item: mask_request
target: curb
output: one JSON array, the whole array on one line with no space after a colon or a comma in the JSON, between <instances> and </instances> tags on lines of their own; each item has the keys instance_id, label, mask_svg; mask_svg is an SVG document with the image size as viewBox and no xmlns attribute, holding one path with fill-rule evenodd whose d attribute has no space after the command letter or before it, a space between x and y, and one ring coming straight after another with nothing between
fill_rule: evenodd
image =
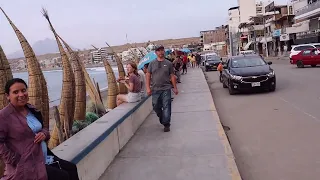
<instances>
[{"instance_id":1,"label":"curb","mask_svg":"<svg viewBox=\"0 0 320 180\"><path fill-rule=\"evenodd\" d=\"M213 113L214 119L217 123L216 122L219 136L222 144L223 144L225 153L227 157L227 164L231 178L231 180L242 180L242 179L235 161L235 157L233 153L232 149L226 134L224 130L219 116L213 99L211 95L211 101L212 99L211 107L215 110L211 111ZM202 70L203 78L206 79L206 77L203 71ZM207 84L209 91L210 89L208 82Z\"/></svg>"}]
</instances>

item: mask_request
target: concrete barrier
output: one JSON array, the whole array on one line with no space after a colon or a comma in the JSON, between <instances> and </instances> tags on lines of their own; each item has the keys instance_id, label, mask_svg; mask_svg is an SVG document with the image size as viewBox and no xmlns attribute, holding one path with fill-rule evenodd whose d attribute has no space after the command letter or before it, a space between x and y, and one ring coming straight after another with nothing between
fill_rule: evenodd
<instances>
[{"instance_id":1,"label":"concrete barrier","mask_svg":"<svg viewBox=\"0 0 320 180\"><path fill-rule=\"evenodd\" d=\"M99 178L108 167L118 153L126 144L151 112L152 110L152 102L150 96L137 103L129 103L123 104L109 112L98 120L52 150L56 155L61 158L72 162L76 164L78 169L80 180L95 180Z\"/></svg>"}]
</instances>

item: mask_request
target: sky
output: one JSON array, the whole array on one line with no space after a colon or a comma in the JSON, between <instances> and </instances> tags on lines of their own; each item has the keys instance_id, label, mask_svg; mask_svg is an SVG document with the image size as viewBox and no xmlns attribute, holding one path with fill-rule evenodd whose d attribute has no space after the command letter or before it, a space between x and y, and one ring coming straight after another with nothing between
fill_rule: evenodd
<instances>
[{"instance_id":1,"label":"sky","mask_svg":"<svg viewBox=\"0 0 320 180\"><path fill-rule=\"evenodd\" d=\"M31 45L37 41L48 38L53 39L54 37L47 22L41 13L42 6L47 9L51 20L58 34L72 46L79 49L90 48L92 44L98 47L105 47L105 41L112 45L119 45L127 43L142 42L153 40L199 36L199 31L212 29L223 24L227 24L228 9L237 5L237 0L159 0L157 1L147 0L44 0L1 0L0 5L19 29L25 36ZM21 49L19 42L14 32L2 13L0 13L0 44L7 54L17 51ZM287 0L277 0L276 2L285 3Z\"/></svg>"}]
</instances>

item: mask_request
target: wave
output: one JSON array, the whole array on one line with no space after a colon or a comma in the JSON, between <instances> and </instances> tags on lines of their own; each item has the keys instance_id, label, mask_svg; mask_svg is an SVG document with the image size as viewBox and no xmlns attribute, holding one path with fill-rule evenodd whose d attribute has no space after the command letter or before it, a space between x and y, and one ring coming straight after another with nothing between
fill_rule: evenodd
<instances>
[{"instance_id":1,"label":"wave","mask_svg":"<svg viewBox=\"0 0 320 180\"><path fill-rule=\"evenodd\" d=\"M105 71L105 68L103 67L97 67L95 68L87 68L87 70L94 71ZM117 67L116 67L112 67L113 71L116 71L117 73L118 69Z\"/></svg>"}]
</instances>

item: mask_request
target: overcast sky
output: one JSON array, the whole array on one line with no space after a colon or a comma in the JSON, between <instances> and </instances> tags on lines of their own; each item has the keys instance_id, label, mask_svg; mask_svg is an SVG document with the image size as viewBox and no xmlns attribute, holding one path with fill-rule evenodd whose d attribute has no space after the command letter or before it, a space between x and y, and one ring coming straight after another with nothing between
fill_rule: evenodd
<instances>
[{"instance_id":1,"label":"overcast sky","mask_svg":"<svg viewBox=\"0 0 320 180\"><path fill-rule=\"evenodd\" d=\"M147 0L50 0L1 0L0 5L6 12L11 19L26 37L30 44L46 38L54 38L52 33L49 29L47 22L42 16L41 12L42 6L48 10L52 23L59 34L70 44L76 48L90 48L91 43L97 46L105 46L105 41L112 45L117 45L126 43L126 33L130 42L142 42L152 40L198 36L200 30L212 29L227 22L227 11L230 7L237 6L237 0L159 0L157 1ZM20 45L11 27L1 12L0 17L0 43L7 54L14 52L21 49ZM283 4L286 0L277 0Z\"/></svg>"}]
</instances>

